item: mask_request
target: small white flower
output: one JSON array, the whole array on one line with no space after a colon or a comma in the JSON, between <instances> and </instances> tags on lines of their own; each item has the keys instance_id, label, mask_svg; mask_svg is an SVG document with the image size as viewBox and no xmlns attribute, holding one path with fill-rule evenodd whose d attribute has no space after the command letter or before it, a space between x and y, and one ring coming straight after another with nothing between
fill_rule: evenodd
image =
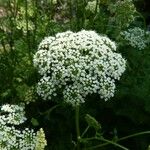
<instances>
[{"instance_id":1,"label":"small white flower","mask_svg":"<svg viewBox=\"0 0 150 150\"><path fill-rule=\"evenodd\" d=\"M48 37L43 40L40 44L37 52L34 56L34 64L37 68L42 77L41 78L37 85L37 92L44 100L51 99L56 95L58 91L62 91L64 101L73 105L85 102L85 99L88 94L99 93L101 98L107 100L113 96L114 96L115 86L115 80L119 80L121 75L125 70L126 62L120 54L116 53L116 47L115 43L105 36L98 35L95 31L87 31L83 30L76 33L69 31L63 33L59 33L54 37Z\"/></svg>"},{"instance_id":2,"label":"small white flower","mask_svg":"<svg viewBox=\"0 0 150 150\"><path fill-rule=\"evenodd\" d=\"M0 116L0 150L10 150L14 149L23 150L35 150L35 148L39 141L37 141L37 135L34 130L26 128L23 130L16 129L16 125L20 125L22 123L26 120L24 109L24 105L14 105L6 104L1 107L1 111L8 112L1 115ZM44 144L41 150L44 150L45 145Z\"/></svg>"},{"instance_id":3,"label":"small white flower","mask_svg":"<svg viewBox=\"0 0 150 150\"><path fill-rule=\"evenodd\" d=\"M5 112L9 112L12 113L13 111L12 107L8 104L6 104L2 106L1 110Z\"/></svg>"},{"instance_id":4,"label":"small white flower","mask_svg":"<svg viewBox=\"0 0 150 150\"><path fill-rule=\"evenodd\" d=\"M96 12L94 11L99 12L99 8L98 4L96 0L92 1L90 1L88 2L86 7L84 8L87 10L93 13L94 13Z\"/></svg>"},{"instance_id":5,"label":"small white flower","mask_svg":"<svg viewBox=\"0 0 150 150\"><path fill-rule=\"evenodd\" d=\"M126 31L121 32L120 34L123 38L125 40L130 43L128 44L135 48L139 48L137 49L141 50L147 47L148 43L150 43L149 38L150 36L150 32L146 31L148 32L146 32L142 29L138 27L134 27L134 28L129 29Z\"/></svg>"}]
</instances>

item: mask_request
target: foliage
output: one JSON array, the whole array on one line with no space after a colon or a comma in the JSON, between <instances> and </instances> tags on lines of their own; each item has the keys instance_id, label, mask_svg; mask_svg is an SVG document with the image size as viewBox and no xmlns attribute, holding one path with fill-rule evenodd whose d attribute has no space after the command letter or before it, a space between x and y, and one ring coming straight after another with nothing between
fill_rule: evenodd
<instances>
[{"instance_id":1,"label":"foliage","mask_svg":"<svg viewBox=\"0 0 150 150\"><path fill-rule=\"evenodd\" d=\"M107 143L106 147L96 148L106 150L120 149L112 145L115 143L120 144L132 150L144 150L148 149L149 141L149 136L145 135L138 137L133 137L132 139L124 141L119 141L119 137L123 137L130 134L150 129L149 121L150 109L150 85L150 71L149 67L150 63L149 29L149 22L148 18L149 12L149 1L139 0L79 0L75 1L69 0L37 0L31 1L27 0L23 1L19 0L0 0L0 99L1 105L10 104L16 105L21 103L25 103L27 118L26 123L15 126L11 131L22 131L26 128L34 128L34 131L39 131L39 138L44 139L43 131L40 128L44 129L47 141L47 149L68 150L75 148L78 140L81 149L87 148L99 144ZM80 140L75 138L76 136L74 122L74 109L67 105L61 103L57 106L55 102L63 101L62 92L57 92L57 96L53 97L53 101L42 101L42 99L36 92L36 87L41 78L37 70L33 64L33 56L37 51L38 45L43 38L48 36L53 37L59 33L68 31L77 32L83 30L93 30L101 36L107 35L111 41L115 41L117 48L116 53L120 53L126 60L126 69L125 73L121 78L119 82L116 82L116 88L115 95L111 100L106 102L100 99L97 94L91 94L87 96L86 101L81 107L79 116L81 133L84 133ZM10 125L4 127L4 131L13 127ZM86 139L94 136L96 139L88 141ZM44 140L40 140L42 144L46 145ZM86 128L88 122L90 129ZM84 120L86 115L87 123ZM98 127L100 121L101 128Z\"/></svg>"}]
</instances>

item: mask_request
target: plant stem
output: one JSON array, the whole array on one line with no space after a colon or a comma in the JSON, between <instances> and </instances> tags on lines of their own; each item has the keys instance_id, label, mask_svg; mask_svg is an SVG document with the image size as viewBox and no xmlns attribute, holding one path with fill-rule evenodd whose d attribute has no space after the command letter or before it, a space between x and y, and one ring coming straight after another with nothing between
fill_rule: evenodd
<instances>
[{"instance_id":1,"label":"plant stem","mask_svg":"<svg viewBox=\"0 0 150 150\"><path fill-rule=\"evenodd\" d=\"M82 134L81 137L82 138L86 133L90 127L91 126L87 126L87 127Z\"/></svg>"},{"instance_id":2,"label":"plant stem","mask_svg":"<svg viewBox=\"0 0 150 150\"><path fill-rule=\"evenodd\" d=\"M145 132L141 132L130 135L123 137L117 140L117 142L125 140L129 138L135 137L140 135L149 134L150 134L150 131L143 131ZM105 143L97 145L92 147L87 148L87 150L89 149L89 150L93 148L94 147L94 148L98 148L109 145L110 144L112 143L105 142ZM94 138L88 138L84 140L94 140L95 139L96 141L96 138L92 137Z\"/></svg>"},{"instance_id":3,"label":"plant stem","mask_svg":"<svg viewBox=\"0 0 150 150\"><path fill-rule=\"evenodd\" d=\"M91 138L84 139L88 141L90 140L99 140L105 142L106 142L106 143L94 146L93 146L85 149L87 150L91 150L92 148L92 150L97 148L102 147L106 145L111 144L124 150L128 150L129 149L117 143L106 139L102 137L101 138L93 137Z\"/></svg>"},{"instance_id":4,"label":"plant stem","mask_svg":"<svg viewBox=\"0 0 150 150\"><path fill-rule=\"evenodd\" d=\"M47 115L45 114L50 115L53 110L60 106L61 106L61 104L57 104L59 105L56 105L52 107L46 111L44 112L40 112L40 115Z\"/></svg>"},{"instance_id":5,"label":"plant stem","mask_svg":"<svg viewBox=\"0 0 150 150\"><path fill-rule=\"evenodd\" d=\"M146 23L145 19L141 13L137 11L136 13L143 19L144 27L145 32L146 30Z\"/></svg>"},{"instance_id":6,"label":"plant stem","mask_svg":"<svg viewBox=\"0 0 150 150\"><path fill-rule=\"evenodd\" d=\"M37 29L37 22L38 14L37 10L38 8L38 4L37 0L35 0L34 2L33 0L34 9L34 13L35 11L34 16L34 21L35 19L34 24L34 28L35 26L33 33L34 31L33 39L34 47L35 47L37 43L36 43Z\"/></svg>"},{"instance_id":7,"label":"plant stem","mask_svg":"<svg viewBox=\"0 0 150 150\"><path fill-rule=\"evenodd\" d=\"M28 11L28 2L29 1L25 0L25 13L26 27L26 40L28 48L28 54L30 61L31 62L32 62L32 58L30 50L31 48L30 38L29 31L29 24Z\"/></svg>"},{"instance_id":8,"label":"plant stem","mask_svg":"<svg viewBox=\"0 0 150 150\"><path fill-rule=\"evenodd\" d=\"M75 3L75 11L76 25L76 31L78 31L80 27L80 21L79 8L79 0L75 0L74 5Z\"/></svg>"},{"instance_id":9,"label":"plant stem","mask_svg":"<svg viewBox=\"0 0 150 150\"><path fill-rule=\"evenodd\" d=\"M128 150L129 149L125 147L112 141L102 138L100 138L100 140L108 143L118 147L124 150Z\"/></svg>"},{"instance_id":10,"label":"plant stem","mask_svg":"<svg viewBox=\"0 0 150 150\"><path fill-rule=\"evenodd\" d=\"M69 1L70 7L70 30L72 30L72 26L73 14L73 9L72 0Z\"/></svg>"},{"instance_id":11,"label":"plant stem","mask_svg":"<svg viewBox=\"0 0 150 150\"><path fill-rule=\"evenodd\" d=\"M79 144L80 137L80 133L79 120L79 105L76 105L75 112L75 118L76 126L77 140L77 150L80 150L80 142Z\"/></svg>"},{"instance_id":12,"label":"plant stem","mask_svg":"<svg viewBox=\"0 0 150 150\"><path fill-rule=\"evenodd\" d=\"M141 135L146 134L150 134L150 131L145 131L137 133L130 135L126 136L119 139L117 140L120 141L125 140L129 138L130 138Z\"/></svg>"}]
</instances>

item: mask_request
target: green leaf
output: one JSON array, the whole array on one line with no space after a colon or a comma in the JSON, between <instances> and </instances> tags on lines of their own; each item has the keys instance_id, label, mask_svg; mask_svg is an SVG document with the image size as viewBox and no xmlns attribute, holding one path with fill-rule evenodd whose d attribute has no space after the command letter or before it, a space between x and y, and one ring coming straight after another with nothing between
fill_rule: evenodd
<instances>
[{"instance_id":1,"label":"green leaf","mask_svg":"<svg viewBox=\"0 0 150 150\"><path fill-rule=\"evenodd\" d=\"M16 77L16 81L19 83L23 82L22 81L22 79L18 77L17 79Z\"/></svg>"},{"instance_id":2,"label":"green leaf","mask_svg":"<svg viewBox=\"0 0 150 150\"><path fill-rule=\"evenodd\" d=\"M35 126L39 126L39 121L38 123L37 119L33 118L31 120L32 125Z\"/></svg>"},{"instance_id":3,"label":"green leaf","mask_svg":"<svg viewBox=\"0 0 150 150\"><path fill-rule=\"evenodd\" d=\"M11 89L9 89L7 90L1 94L2 98L5 98L11 95Z\"/></svg>"},{"instance_id":4,"label":"green leaf","mask_svg":"<svg viewBox=\"0 0 150 150\"><path fill-rule=\"evenodd\" d=\"M88 114L86 114L85 119L89 126L95 128L96 132L97 131L101 129L101 126L97 120L93 117Z\"/></svg>"}]
</instances>

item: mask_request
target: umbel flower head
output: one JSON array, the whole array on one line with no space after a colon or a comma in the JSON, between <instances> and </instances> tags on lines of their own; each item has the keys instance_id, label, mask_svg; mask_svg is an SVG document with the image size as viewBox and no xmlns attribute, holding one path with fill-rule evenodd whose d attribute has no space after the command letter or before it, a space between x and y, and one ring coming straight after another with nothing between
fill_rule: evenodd
<instances>
[{"instance_id":1,"label":"umbel flower head","mask_svg":"<svg viewBox=\"0 0 150 150\"><path fill-rule=\"evenodd\" d=\"M131 45L131 46L140 50L145 49L148 45L150 42L150 31L145 31L142 29L138 27L133 27L135 28L130 28L126 31L122 31L120 34L122 38L123 39L128 42L125 42L129 45Z\"/></svg>"},{"instance_id":2,"label":"umbel flower head","mask_svg":"<svg viewBox=\"0 0 150 150\"><path fill-rule=\"evenodd\" d=\"M3 124L3 123L5 124L18 125L25 122L26 120L24 108L25 110L25 108L24 104L19 105L21 106L17 105L4 104L1 108L1 111L5 113L1 115L0 116L0 123Z\"/></svg>"},{"instance_id":3,"label":"umbel flower head","mask_svg":"<svg viewBox=\"0 0 150 150\"><path fill-rule=\"evenodd\" d=\"M87 31L83 30L76 33L69 31L63 33L59 33L54 37L46 37L39 45L38 50L34 56L34 66L38 68L39 73L41 74L41 78L37 86L37 93L45 100L52 100L56 95L61 93L63 95L64 101L73 105L84 103L87 95L97 93L101 96L100 97L106 100L114 96L115 86L115 80L119 80L121 75L125 70L126 62L121 55L116 52L116 47L115 43L111 41L108 37L99 35L93 31Z\"/></svg>"},{"instance_id":4,"label":"umbel flower head","mask_svg":"<svg viewBox=\"0 0 150 150\"><path fill-rule=\"evenodd\" d=\"M0 150L40 150L44 150L45 146L47 145L44 132L43 129L40 129L37 133L32 129L26 128L23 130L17 129L16 125L17 126L25 122L26 120L25 113L24 108L25 110L25 106L23 104L19 105L14 105L6 104L1 106L0 123ZM35 149L38 147L40 147L40 149Z\"/></svg>"},{"instance_id":5,"label":"umbel flower head","mask_svg":"<svg viewBox=\"0 0 150 150\"><path fill-rule=\"evenodd\" d=\"M108 9L112 15L111 14L110 20L110 24L115 24L117 27L124 28L128 27L135 19L136 15L136 7L134 5L133 0L118 0L114 3L110 3L110 6L109 4Z\"/></svg>"},{"instance_id":6,"label":"umbel flower head","mask_svg":"<svg viewBox=\"0 0 150 150\"><path fill-rule=\"evenodd\" d=\"M98 6L99 3L95 0L94 1L90 1L88 2L86 7L84 8L88 11L89 11L94 14L95 12L99 12L99 4Z\"/></svg>"}]
</instances>

